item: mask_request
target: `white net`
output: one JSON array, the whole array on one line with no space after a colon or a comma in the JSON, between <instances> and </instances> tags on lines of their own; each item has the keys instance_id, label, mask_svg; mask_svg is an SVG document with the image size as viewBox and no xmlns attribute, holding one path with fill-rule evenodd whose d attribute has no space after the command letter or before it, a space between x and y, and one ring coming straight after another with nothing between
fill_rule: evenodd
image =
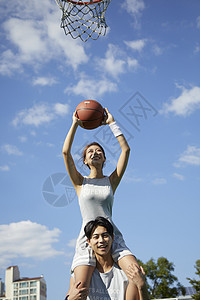
<instances>
[{"instance_id":1,"label":"white net","mask_svg":"<svg viewBox=\"0 0 200 300\"><path fill-rule=\"evenodd\" d=\"M100 1L96 0L92 0L89 2L82 0L73 1L67 0L56 0L57 4L58 4L62 11L61 28L63 28L66 35L70 34L74 39L80 37L82 41L86 41L90 38L96 40L101 35L105 35L107 26L105 19L105 13L108 6L111 0L104 0Z\"/></svg>"}]
</instances>

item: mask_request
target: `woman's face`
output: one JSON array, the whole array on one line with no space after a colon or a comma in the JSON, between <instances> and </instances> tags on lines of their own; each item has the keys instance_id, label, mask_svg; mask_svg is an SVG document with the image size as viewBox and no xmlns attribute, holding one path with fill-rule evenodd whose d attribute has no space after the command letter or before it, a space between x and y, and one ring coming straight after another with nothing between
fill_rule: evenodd
<instances>
[{"instance_id":1,"label":"woman's face","mask_svg":"<svg viewBox=\"0 0 200 300\"><path fill-rule=\"evenodd\" d=\"M102 168L104 161L105 163L105 158L102 149L97 145L90 145L86 151L86 153L84 163L89 166L96 166L100 165Z\"/></svg>"}]
</instances>

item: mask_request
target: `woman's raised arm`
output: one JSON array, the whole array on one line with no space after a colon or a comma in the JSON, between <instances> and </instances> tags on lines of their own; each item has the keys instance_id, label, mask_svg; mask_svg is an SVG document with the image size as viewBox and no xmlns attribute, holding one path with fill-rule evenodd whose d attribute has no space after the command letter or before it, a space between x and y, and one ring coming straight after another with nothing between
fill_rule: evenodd
<instances>
[{"instance_id":1,"label":"woman's raised arm","mask_svg":"<svg viewBox=\"0 0 200 300\"><path fill-rule=\"evenodd\" d=\"M68 133L64 142L63 149L63 155L67 171L72 182L75 188L77 193L80 191L78 191L82 184L83 180L83 176L77 171L73 158L71 154L71 149L75 134L78 126L81 125L81 121L77 118L75 116L75 112L73 115L73 121L70 129Z\"/></svg>"},{"instance_id":2,"label":"woman's raised arm","mask_svg":"<svg viewBox=\"0 0 200 300\"><path fill-rule=\"evenodd\" d=\"M113 173L109 176L110 182L114 193L119 184L126 169L129 157L130 152L130 148L125 138L120 129L116 123L113 117L108 111L109 110L105 109L108 116L106 122L110 127L110 128L117 139L119 143L121 148L121 152L120 156L118 160L117 166Z\"/></svg>"}]
</instances>

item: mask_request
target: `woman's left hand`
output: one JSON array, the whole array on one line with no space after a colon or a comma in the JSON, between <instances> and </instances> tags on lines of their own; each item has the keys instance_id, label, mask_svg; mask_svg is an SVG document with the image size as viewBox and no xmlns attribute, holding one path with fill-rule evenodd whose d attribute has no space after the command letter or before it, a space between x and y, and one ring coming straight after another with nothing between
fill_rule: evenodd
<instances>
[{"instance_id":1,"label":"woman's left hand","mask_svg":"<svg viewBox=\"0 0 200 300\"><path fill-rule=\"evenodd\" d=\"M107 108L103 109L105 110L105 116L102 122L102 125L110 124L114 122L115 121L113 117L110 112L109 112Z\"/></svg>"},{"instance_id":2,"label":"woman's left hand","mask_svg":"<svg viewBox=\"0 0 200 300\"><path fill-rule=\"evenodd\" d=\"M145 282L145 272L142 266L139 266L139 267L136 265L130 265L127 270L126 273L127 276L129 280L133 281L138 288L140 288L144 286Z\"/></svg>"}]
</instances>

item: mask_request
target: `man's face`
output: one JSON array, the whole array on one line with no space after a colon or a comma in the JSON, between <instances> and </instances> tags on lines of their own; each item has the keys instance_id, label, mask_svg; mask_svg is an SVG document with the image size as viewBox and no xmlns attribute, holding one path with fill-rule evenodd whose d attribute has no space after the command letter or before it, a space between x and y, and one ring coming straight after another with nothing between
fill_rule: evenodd
<instances>
[{"instance_id":1,"label":"man's face","mask_svg":"<svg viewBox=\"0 0 200 300\"><path fill-rule=\"evenodd\" d=\"M96 255L100 255L101 256L109 254L112 244L113 239L108 233L106 228L102 226L98 226L94 231L89 242L90 245Z\"/></svg>"}]
</instances>

